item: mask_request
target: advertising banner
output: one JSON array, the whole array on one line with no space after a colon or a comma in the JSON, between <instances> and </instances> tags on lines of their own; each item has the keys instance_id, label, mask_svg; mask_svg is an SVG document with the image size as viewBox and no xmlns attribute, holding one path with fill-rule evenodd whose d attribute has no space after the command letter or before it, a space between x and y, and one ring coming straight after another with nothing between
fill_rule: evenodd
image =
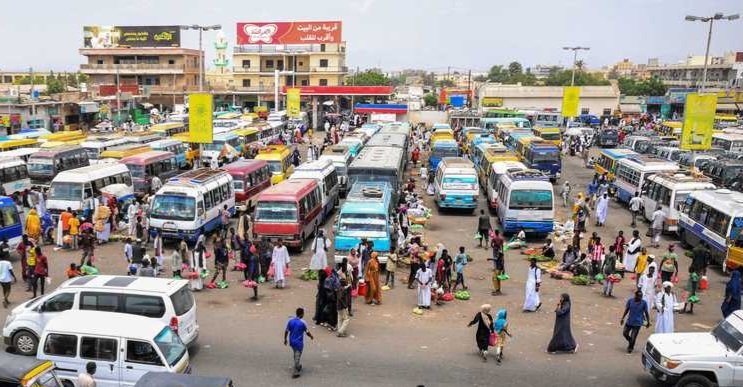
<instances>
[{"instance_id":1,"label":"advertising banner","mask_svg":"<svg viewBox=\"0 0 743 387\"><path fill-rule=\"evenodd\" d=\"M237 23L237 44L305 44L328 43L338 43L342 42L342 34L341 36L342 25L342 21L311 21L307 22L241 22Z\"/></svg>"},{"instance_id":2,"label":"advertising banner","mask_svg":"<svg viewBox=\"0 0 743 387\"><path fill-rule=\"evenodd\" d=\"M84 48L106 48L129 47L180 47L180 26L84 26Z\"/></svg>"},{"instance_id":3,"label":"advertising banner","mask_svg":"<svg viewBox=\"0 0 743 387\"><path fill-rule=\"evenodd\" d=\"M300 113L300 104L301 100L300 95L300 89L296 88L288 88L287 91L287 113L289 117L295 118L299 117Z\"/></svg>"},{"instance_id":4,"label":"advertising banner","mask_svg":"<svg viewBox=\"0 0 743 387\"><path fill-rule=\"evenodd\" d=\"M686 100L684 112L684 119L680 144L680 149L691 150L707 150L711 148L711 144L717 103L717 95L711 94L703 94L691 93L686 96Z\"/></svg>"},{"instance_id":5,"label":"advertising banner","mask_svg":"<svg viewBox=\"0 0 743 387\"><path fill-rule=\"evenodd\" d=\"M580 95L580 87L576 86L569 87L563 87L563 97L561 113L563 117L574 117L578 116Z\"/></svg>"},{"instance_id":6,"label":"advertising banner","mask_svg":"<svg viewBox=\"0 0 743 387\"><path fill-rule=\"evenodd\" d=\"M482 108L483 107L502 107L503 105L503 98L499 97L483 97L481 101Z\"/></svg>"},{"instance_id":7,"label":"advertising banner","mask_svg":"<svg viewBox=\"0 0 743 387\"><path fill-rule=\"evenodd\" d=\"M189 94L189 142L195 143L208 144L213 143L213 98L211 94L203 93L197 94Z\"/></svg>"}]
</instances>

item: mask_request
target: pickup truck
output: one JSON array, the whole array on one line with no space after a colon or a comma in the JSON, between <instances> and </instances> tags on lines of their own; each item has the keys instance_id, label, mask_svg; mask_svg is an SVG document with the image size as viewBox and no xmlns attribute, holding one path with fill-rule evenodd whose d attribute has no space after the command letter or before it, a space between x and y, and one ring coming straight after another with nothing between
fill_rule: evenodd
<instances>
[{"instance_id":1,"label":"pickup truck","mask_svg":"<svg viewBox=\"0 0 743 387\"><path fill-rule=\"evenodd\" d=\"M722 387L743 386L743 310L738 310L714 327L711 332L695 333L674 333L654 334L649 337L642 355L642 363L644 368L658 381L678 387Z\"/></svg>"}]
</instances>

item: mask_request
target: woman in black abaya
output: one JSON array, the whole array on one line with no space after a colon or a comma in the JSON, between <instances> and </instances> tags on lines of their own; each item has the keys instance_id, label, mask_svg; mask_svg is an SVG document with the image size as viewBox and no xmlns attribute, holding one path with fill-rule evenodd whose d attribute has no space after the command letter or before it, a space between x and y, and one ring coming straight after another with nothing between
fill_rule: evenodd
<instances>
[{"instance_id":1,"label":"woman in black abaya","mask_svg":"<svg viewBox=\"0 0 743 387\"><path fill-rule=\"evenodd\" d=\"M551 353L562 352L577 352L577 345L572 335L571 328L570 311L571 307L570 298L567 293L563 293L555 311L556 315L553 336L547 348L547 352Z\"/></svg>"}]
</instances>

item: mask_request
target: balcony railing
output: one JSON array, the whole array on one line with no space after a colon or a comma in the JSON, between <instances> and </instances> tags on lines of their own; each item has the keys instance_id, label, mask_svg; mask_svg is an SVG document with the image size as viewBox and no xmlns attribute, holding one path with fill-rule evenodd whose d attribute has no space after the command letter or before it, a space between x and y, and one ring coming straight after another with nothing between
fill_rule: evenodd
<instances>
[{"instance_id":1,"label":"balcony railing","mask_svg":"<svg viewBox=\"0 0 743 387\"><path fill-rule=\"evenodd\" d=\"M254 53L285 54L298 54L312 52L343 53L345 52L345 44L327 44L323 50L321 44L309 44L307 45L249 45L235 46L233 52L237 54L242 53Z\"/></svg>"},{"instance_id":2,"label":"balcony railing","mask_svg":"<svg viewBox=\"0 0 743 387\"><path fill-rule=\"evenodd\" d=\"M297 68L296 73L323 73L336 72L347 73L348 71L347 66L325 67L309 67L306 66ZM237 66L233 67L233 73L273 73L277 67L268 67L264 66L260 68L258 67L246 67ZM278 69L281 71L294 71L290 68L285 68L287 67Z\"/></svg>"},{"instance_id":3,"label":"balcony railing","mask_svg":"<svg viewBox=\"0 0 743 387\"><path fill-rule=\"evenodd\" d=\"M81 64L80 68L83 72L86 70L100 72L113 72L117 71L124 72L137 72L156 71L161 72L163 71L175 73L181 73L187 70L198 71L198 67L188 66L188 67L183 64L162 64L140 63L135 64Z\"/></svg>"}]
</instances>

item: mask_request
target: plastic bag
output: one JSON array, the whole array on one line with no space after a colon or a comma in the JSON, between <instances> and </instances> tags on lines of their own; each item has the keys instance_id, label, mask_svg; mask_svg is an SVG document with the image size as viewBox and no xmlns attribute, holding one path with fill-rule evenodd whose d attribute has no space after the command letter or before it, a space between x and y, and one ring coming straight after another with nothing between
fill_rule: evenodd
<instances>
[{"instance_id":1,"label":"plastic bag","mask_svg":"<svg viewBox=\"0 0 743 387\"><path fill-rule=\"evenodd\" d=\"M254 281L250 280L247 280L242 282L243 286L247 288L255 288L259 285Z\"/></svg>"},{"instance_id":2,"label":"plastic bag","mask_svg":"<svg viewBox=\"0 0 743 387\"><path fill-rule=\"evenodd\" d=\"M478 232L476 232L473 237L473 239L477 240L481 240L482 239L482 235Z\"/></svg>"},{"instance_id":3,"label":"plastic bag","mask_svg":"<svg viewBox=\"0 0 743 387\"><path fill-rule=\"evenodd\" d=\"M275 264L271 263L268 270L267 275L267 277L271 278L274 277L275 273L275 270L274 265Z\"/></svg>"},{"instance_id":4,"label":"plastic bag","mask_svg":"<svg viewBox=\"0 0 743 387\"><path fill-rule=\"evenodd\" d=\"M290 277L292 276L292 272L289 266L287 266L285 271L285 275L286 277Z\"/></svg>"},{"instance_id":5,"label":"plastic bag","mask_svg":"<svg viewBox=\"0 0 743 387\"><path fill-rule=\"evenodd\" d=\"M501 281L505 281L510 279L510 276L508 274L504 273L497 275L497 279Z\"/></svg>"},{"instance_id":6,"label":"plastic bag","mask_svg":"<svg viewBox=\"0 0 743 387\"><path fill-rule=\"evenodd\" d=\"M493 347L497 345L499 337L497 333L492 332L489 336L489 346Z\"/></svg>"},{"instance_id":7,"label":"plastic bag","mask_svg":"<svg viewBox=\"0 0 743 387\"><path fill-rule=\"evenodd\" d=\"M245 270L247 267L247 265L241 262L235 265L236 270L241 271Z\"/></svg>"},{"instance_id":8,"label":"plastic bag","mask_svg":"<svg viewBox=\"0 0 743 387\"><path fill-rule=\"evenodd\" d=\"M441 300L448 302L453 301L454 299L454 295L451 293L446 293L441 296Z\"/></svg>"},{"instance_id":9,"label":"plastic bag","mask_svg":"<svg viewBox=\"0 0 743 387\"><path fill-rule=\"evenodd\" d=\"M367 287L366 283L360 282L358 286L358 296L366 296L367 292Z\"/></svg>"},{"instance_id":10,"label":"plastic bag","mask_svg":"<svg viewBox=\"0 0 743 387\"><path fill-rule=\"evenodd\" d=\"M51 277L46 277L45 279L46 285L51 285L52 281Z\"/></svg>"},{"instance_id":11,"label":"plastic bag","mask_svg":"<svg viewBox=\"0 0 743 387\"><path fill-rule=\"evenodd\" d=\"M264 283L266 280L264 276L263 278L262 274L260 277L259 275L257 282L260 283Z\"/></svg>"}]
</instances>

